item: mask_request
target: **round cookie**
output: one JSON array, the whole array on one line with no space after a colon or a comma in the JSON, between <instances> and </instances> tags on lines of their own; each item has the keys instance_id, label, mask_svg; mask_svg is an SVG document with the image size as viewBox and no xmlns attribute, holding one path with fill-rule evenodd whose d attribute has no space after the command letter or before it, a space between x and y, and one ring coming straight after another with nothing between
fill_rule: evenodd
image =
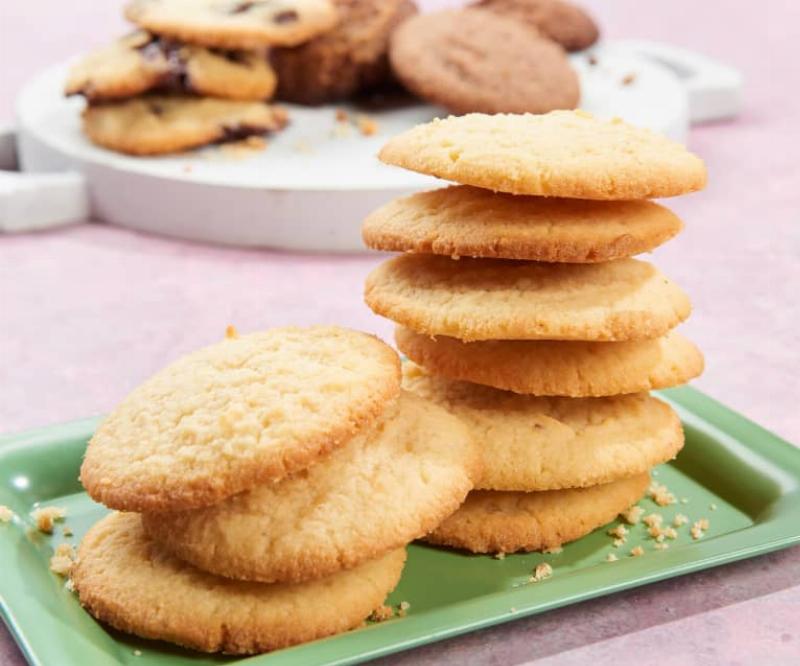
<instances>
[{"instance_id":1,"label":"round cookie","mask_svg":"<svg viewBox=\"0 0 800 666\"><path fill-rule=\"evenodd\" d=\"M573 109L581 99L578 78L561 47L519 22L491 13L472 10L450 10L419 15L407 21L392 34L389 54L392 70L407 89L422 98L458 114L475 112L492 113L541 113L557 109Z\"/></svg>"},{"instance_id":2,"label":"round cookie","mask_svg":"<svg viewBox=\"0 0 800 666\"><path fill-rule=\"evenodd\" d=\"M211 144L238 140L282 129L289 122L285 111L262 102L249 102L217 99L208 97L147 95L107 104L88 106L83 113L83 130L92 142L105 148L133 155L156 155L178 152Z\"/></svg>"},{"instance_id":3,"label":"round cookie","mask_svg":"<svg viewBox=\"0 0 800 666\"><path fill-rule=\"evenodd\" d=\"M531 493L482 491L472 491L460 509L424 539L429 543L457 548L477 553L510 553L520 551L526 552L558 548L563 544L577 539L610 522L620 513L639 501L646 491L650 480L649 474L643 474L602 485L577 489L555 490Z\"/></svg>"},{"instance_id":4,"label":"round cookie","mask_svg":"<svg viewBox=\"0 0 800 666\"><path fill-rule=\"evenodd\" d=\"M700 375L704 367L703 355L692 342L673 331L657 339L613 342L492 340L466 343L454 338L443 336L434 338L398 326L395 335L398 350L432 373L453 380L462 380L518 393L541 396L598 397L634 393L678 386Z\"/></svg>"},{"instance_id":5,"label":"round cookie","mask_svg":"<svg viewBox=\"0 0 800 666\"><path fill-rule=\"evenodd\" d=\"M293 48L275 50L271 56L279 78L278 98L290 102L313 105L340 100L387 83L391 77L388 59L389 36L400 23L417 12L416 6L409 0L333 0L341 18L336 27L308 42Z\"/></svg>"},{"instance_id":6,"label":"round cookie","mask_svg":"<svg viewBox=\"0 0 800 666\"><path fill-rule=\"evenodd\" d=\"M474 7L491 11L524 23L539 30L544 36L560 44L568 51L582 50L594 44L599 39L599 31L597 25L583 9L574 4L561 0L480 0Z\"/></svg>"},{"instance_id":7,"label":"round cookie","mask_svg":"<svg viewBox=\"0 0 800 666\"><path fill-rule=\"evenodd\" d=\"M262 483L276 481L305 468L333 450L345 444L382 413L400 393L400 360L393 350L374 336L331 325L305 328L285 327L225 340L182 357L137 387L104 420L90 440L81 469L81 481L92 498L112 508L130 511L175 511L211 505Z\"/></svg>"},{"instance_id":8,"label":"round cookie","mask_svg":"<svg viewBox=\"0 0 800 666\"><path fill-rule=\"evenodd\" d=\"M404 549L397 550L357 568L322 579L300 584L268 584L228 580L198 570L164 553L145 536L139 515L114 513L106 517L90 529L81 543L78 558L71 572L71 578L81 603L95 618L122 631L150 639L164 640L200 651L248 654L270 651L349 630L361 625L372 611L381 605L399 580L405 560Z\"/></svg>"},{"instance_id":9,"label":"round cookie","mask_svg":"<svg viewBox=\"0 0 800 666\"><path fill-rule=\"evenodd\" d=\"M686 295L651 264L633 259L623 259L596 264L559 264L464 258L457 260L440 256L406 254L386 261L371 272L365 285L365 301L373 311L417 332L433 336L444 335L467 341L482 340L588 340L605 341L647 339L662 335L685 319L690 314L690 304Z\"/></svg>"},{"instance_id":10,"label":"round cookie","mask_svg":"<svg viewBox=\"0 0 800 666\"><path fill-rule=\"evenodd\" d=\"M429 375L411 362L404 365L404 388L447 409L466 423L483 457L483 473L475 484L476 489L527 492L591 486L610 482L647 472L653 467L674 458L682 448L684 440L680 419L671 407L646 393L600 398L579 399L525 396L466 382L457 382Z\"/></svg>"},{"instance_id":11,"label":"round cookie","mask_svg":"<svg viewBox=\"0 0 800 666\"><path fill-rule=\"evenodd\" d=\"M650 251L676 235L683 227L679 218L666 208L648 201L599 202L586 200L516 196L468 186L452 186L393 200L370 214L363 223L362 236L367 247L380 250L444 255L574 263L602 262Z\"/></svg>"},{"instance_id":12,"label":"round cookie","mask_svg":"<svg viewBox=\"0 0 800 666\"><path fill-rule=\"evenodd\" d=\"M143 31L138 31L88 55L71 68L65 91L66 95L81 94L93 103L135 96L151 90L198 94L221 98L243 100L260 100L270 98L276 86L276 77L263 51L220 51L168 41Z\"/></svg>"},{"instance_id":13,"label":"round cookie","mask_svg":"<svg viewBox=\"0 0 800 666\"><path fill-rule=\"evenodd\" d=\"M391 139L380 152L379 157L383 162L463 184L514 194L605 200L630 200L676 196L702 189L707 182L704 162L681 145L649 130L632 126L618 119L601 120L583 111L554 111L545 115L475 114L434 120L411 129Z\"/></svg>"},{"instance_id":14,"label":"round cookie","mask_svg":"<svg viewBox=\"0 0 800 666\"><path fill-rule=\"evenodd\" d=\"M293 46L304 42L333 27L337 20L337 14L330 0L133 0L125 8L125 15L128 20L153 33L183 42L224 49L256 49L267 46Z\"/></svg>"},{"instance_id":15,"label":"round cookie","mask_svg":"<svg viewBox=\"0 0 800 666\"><path fill-rule=\"evenodd\" d=\"M312 467L280 482L263 485L208 508L176 513L143 514L145 531L170 553L206 571L231 578L268 582L296 582L322 577L343 569L349 569L401 547L431 531L461 505L480 473L480 455L463 423L443 409L410 393L404 393L382 421Z\"/></svg>"}]
</instances>

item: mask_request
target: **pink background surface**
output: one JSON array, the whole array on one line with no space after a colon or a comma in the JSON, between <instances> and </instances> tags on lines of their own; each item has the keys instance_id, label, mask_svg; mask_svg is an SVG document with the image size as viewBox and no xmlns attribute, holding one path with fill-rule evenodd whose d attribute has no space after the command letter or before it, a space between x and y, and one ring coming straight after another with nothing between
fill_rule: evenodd
<instances>
[{"instance_id":1,"label":"pink background surface","mask_svg":"<svg viewBox=\"0 0 800 666\"><path fill-rule=\"evenodd\" d=\"M361 304L364 275L380 260L375 256L315 256L215 248L150 237L100 225L86 224L51 232L0 238L0 433L97 414L111 408L129 389L179 354L218 339L229 322L245 331L288 323L336 322L390 336L391 327ZM707 161L711 179L707 191L669 203L687 222L686 232L655 254L655 262L693 297L695 312L683 330L706 351L707 372L695 385L788 439L800 443L800 334L800 268L800 184L798 115L797 6L790 1L768 0L758 3L676 0L666 3L588 1L609 38L651 38L690 47L740 68L746 79L745 108L739 120L694 129L690 146ZM521 621L386 660L392 663L451 661L470 664L541 663L750 663L767 654L773 663L797 663L800 650L800 551L796 549ZM124 29L117 2L42 0L36 3L1 3L0 24L0 123L12 120L14 96L27 79L41 68L102 42ZM0 663L17 663L22 659L4 629L0 629Z\"/></svg>"}]
</instances>

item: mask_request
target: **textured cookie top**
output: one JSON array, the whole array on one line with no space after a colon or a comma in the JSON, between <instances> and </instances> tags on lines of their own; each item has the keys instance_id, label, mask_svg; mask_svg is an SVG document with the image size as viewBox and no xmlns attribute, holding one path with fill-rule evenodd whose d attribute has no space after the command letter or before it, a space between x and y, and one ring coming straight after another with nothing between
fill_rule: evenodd
<instances>
[{"instance_id":1,"label":"textured cookie top","mask_svg":"<svg viewBox=\"0 0 800 666\"><path fill-rule=\"evenodd\" d=\"M683 228L680 219L665 207L646 201L601 202L573 199L516 196L468 186L452 186L390 201L367 217L361 230L366 246L380 250L436 254L440 255L583 263L601 262L649 251L676 235Z\"/></svg>"},{"instance_id":2,"label":"textured cookie top","mask_svg":"<svg viewBox=\"0 0 800 666\"><path fill-rule=\"evenodd\" d=\"M379 423L307 470L280 482L263 485L205 509L176 513L144 515L145 530L170 552L202 569L228 577L268 582L308 580L351 567L400 547L432 530L461 504L479 474L479 454L465 426L444 409L406 392Z\"/></svg>"},{"instance_id":3,"label":"textured cookie top","mask_svg":"<svg viewBox=\"0 0 800 666\"><path fill-rule=\"evenodd\" d=\"M116 509L140 511L167 511L207 506L263 482L277 480L305 467L346 442L377 417L399 393L400 372L398 354L374 336L342 328L321 326L308 328L287 327L228 339L180 358L137 388L102 422L89 444L81 470L81 481L94 499Z\"/></svg>"},{"instance_id":4,"label":"textured cookie top","mask_svg":"<svg viewBox=\"0 0 800 666\"><path fill-rule=\"evenodd\" d=\"M228 580L200 571L164 553L145 536L139 515L114 513L106 517L89 530L80 546L78 560L70 574L81 603L94 617L120 630L146 638L164 640L201 651L240 654L263 652L331 635L360 625L374 609L380 606L399 580L405 558L404 550L397 550L357 568L323 579L300 584L267 584Z\"/></svg>"},{"instance_id":5,"label":"textured cookie top","mask_svg":"<svg viewBox=\"0 0 800 666\"><path fill-rule=\"evenodd\" d=\"M702 373L704 365L703 355L693 343L674 331L660 338L620 342L541 341L502 340L465 343L457 339L445 336L434 338L399 327L395 336L399 350L432 373L454 380L462 380L519 393L543 396L594 397L618 395L679 386Z\"/></svg>"},{"instance_id":6,"label":"textured cookie top","mask_svg":"<svg viewBox=\"0 0 800 666\"><path fill-rule=\"evenodd\" d=\"M134 0L125 7L126 18L143 28L157 34L190 43L219 48L242 49L254 49L266 46L291 46L304 42L334 26L337 20L337 14L330 0Z\"/></svg>"},{"instance_id":7,"label":"textured cookie top","mask_svg":"<svg viewBox=\"0 0 800 666\"><path fill-rule=\"evenodd\" d=\"M671 407L645 393L603 398L551 398L520 395L471 383L453 381L428 375L411 362L404 365L404 387L422 397L446 408L466 423L483 457L483 474L474 486L481 489L517 491L535 491L596 485L642 473L675 457L683 446L684 438L679 418Z\"/></svg>"},{"instance_id":8,"label":"textured cookie top","mask_svg":"<svg viewBox=\"0 0 800 666\"><path fill-rule=\"evenodd\" d=\"M473 114L434 120L411 129L391 139L381 151L379 157L384 162L456 182L508 193L602 200L642 199L675 196L702 189L707 181L704 162L681 145L649 130L635 127L620 120L600 120L585 112L555 111L544 115L493 115Z\"/></svg>"},{"instance_id":9,"label":"textured cookie top","mask_svg":"<svg viewBox=\"0 0 800 666\"><path fill-rule=\"evenodd\" d=\"M686 295L651 264L633 259L624 259L596 264L556 264L463 258L457 261L446 257L430 255L403 255L382 263L367 277L364 299L373 311L419 333L452 336L466 341L519 339L584 340L608 341L652 338L662 335L689 315L691 305Z\"/></svg>"}]
</instances>

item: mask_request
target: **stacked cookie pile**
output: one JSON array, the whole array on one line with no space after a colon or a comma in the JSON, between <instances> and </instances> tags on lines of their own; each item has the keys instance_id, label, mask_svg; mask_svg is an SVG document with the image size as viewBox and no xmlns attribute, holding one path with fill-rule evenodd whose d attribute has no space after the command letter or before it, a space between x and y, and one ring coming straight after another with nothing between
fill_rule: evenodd
<instances>
[{"instance_id":1,"label":"stacked cookie pile","mask_svg":"<svg viewBox=\"0 0 800 666\"><path fill-rule=\"evenodd\" d=\"M423 124L391 140L380 153L382 161L462 184L393 201L369 216L362 230L368 247L406 253L382 264L367 278L365 301L377 313L397 322L396 344L413 361L405 366L404 387L449 409L469 425L484 457L484 473L462 508L427 537L429 541L478 552L508 552L556 548L603 525L641 498L648 486L651 467L675 457L684 442L678 415L647 391L682 384L703 371L703 357L694 345L672 329L690 314L687 296L652 265L629 257L650 250L679 233L682 223L670 210L648 199L685 194L703 188L707 174L701 160L667 139L617 120L603 121L581 112L559 112L542 115L470 115Z\"/></svg>"},{"instance_id":2,"label":"stacked cookie pile","mask_svg":"<svg viewBox=\"0 0 800 666\"><path fill-rule=\"evenodd\" d=\"M462 503L478 475L480 458L464 425L447 411L400 388L400 361L393 349L369 335L335 327L277 329L241 337L231 330L224 341L181 358L137 388L105 419L89 443L80 478L92 498L121 512L106 516L85 535L70 576L81 602L94 616L120 630L205 651L236 653L261 652L352 629L382 605L400 578L407 543L431 531Z\"/></svg>"}]
</instances>

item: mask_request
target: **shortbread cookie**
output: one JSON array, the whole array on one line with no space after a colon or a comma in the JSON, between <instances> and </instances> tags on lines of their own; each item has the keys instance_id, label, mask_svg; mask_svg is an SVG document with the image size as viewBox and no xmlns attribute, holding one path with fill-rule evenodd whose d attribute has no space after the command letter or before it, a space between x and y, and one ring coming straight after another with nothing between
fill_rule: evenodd
<instances>
[{"instance_id":1,"label":"shortbread cookie","mask_svg":"<svg viewBox=\"0 0 800 666\"><path fill-rule=\"evenodd\" d=\"M320 577L364 563L425 535L459 507L481 473L479 454L466 427L444 409L406 392L380 423L312 467L278 483L267 484L205 509L176 513L144 514L146 532L173 554L203 570L228 577L266 582L296 582Z\"/></svg>"},{"instance_id":2,"label":"shortbread cookie","mask_svg":"<svg viewBox=\"0 0 800 666\"><path fill-rule=\"evenodd\" d=\"M424 539L430 543L462 549L477 553L506 553L552 549L579 538L610 522L620 513L639 501L646 491L650 480L649 474L643 474L607 484L578 489L556 490L531 493L483 491L472 491L460 509Z\"/></svg>"},{"instance_id":3,"label":"shortbread cookie","mask_svg":"<svg viewBox=\"0 0 800 666\"><path fill-rule=\"evenodd\" d=\"M541 341L501 340L465 343L455 338L441 336L434 338L398 326L395 336L398 349L430 372L450 379L466 381L524 394L543 396L594 397L618 395L678 386L701 374L704 367L703 355L693 343L677 332L670 332L661 338L621 342Z\"/></svg>"},{"instance_id":4,"label":"shortbread cookie","mask_svg":"<svg viewBox=\"0 0 800 666\"><path fill-rule=\"evenodd\" d=\"M601 202L573 199L517 196L466 186L451 187L424 192L391 201L368 216L363 224L362 233L366 246L379 250L460 256L576 263L602 262L650 251L676 235L683 228L680 219L665 207L646 201Z\"/></svg>"},{"instance_id":5,"label":"shortbread cookie","mask_svg":"<svg viewBox=\"0 0 800 666\"><path fill-rule=\"evenodd\" d=\"M539 30L544 36L557 42L570 51L583 50L598 41L599 33L597 25L583 9L574 4L561 0L480 0L474 7L491 11L526 24Z\"/></svg>"},{"instance_id":6,"label":"shortbread cookie","mask_svg":"<svg viewBox=\"0 0 800 666\"><path fill-rule=\"evenodd\" d=\"M331 0L134 0L125 7L125 15L130 21L151 32L184 42L225 49L254 49L267 46L293 46L304 42L333 27L337 20L337 14Z\"/></svg>"},{"instance_id":7,"label":"shortbread cookie","mask_svg":"<svg viewBox=\"0 0 800 666\"><path fill-rule=\"evenodd\" d=\"M276 75L268 63L266 51L221 51L169 41L142 31L122 37L111 45L93 52L80 61L71 69L65 90L67 95L81 94L93 103L135 96L151 90L196 94L238 100L267 100L275 90Z\"/></svg>"},{"instance_id":8,"label":"shortbread cookie","mask_svg":"<svg viewBox=\"0 0 800 666\"><path fill-rule=\"evenodd\" d=\"M410 362L404 365L404 388L445 408L467 423L483 458L483 474L475 483L477 489L513 491L535 491L592 486L640 474L675 457L682 448L684 440L680 419L671 407L646 393L612 397L579 399L525 396L466 382L453 381L429 375Z\"/></svg>"},{"instance_id":9,"label":"shortbread cookie","mask_svg":"<svg viewBox=\"0 0 800 666\"><path fill-rule=\"evenodd\" d=\"M136 511L174 511L208 506L261 483L275 481L303 469L350 440L388 407L400 392L399 357L390 347L371 335L333 326L319 326L307 328L285 327L239 337L233 337L180 358L138 387L103 421L89 443L81 471L81 481L92 498L112 508Z\"/></svg>"},{"instance_id":10,"label":"shortbread cookie","mask_svg":"<svg viewBox=\"0 0 800 666\"><path fill-rule=\"evenodd\" d=\"M211 144L238 140L282 129L287 124L287 115L282 109L260 102L248 102L186 96L168 96L148 95L118 102L87 107L83 114L83 129L91 141L105 148L134 155L154 155L178 152Z\"/></svg>"},{"instance_id":11,"label":"shortbread cookie","mask_svg":"<svg viewBox=\"0 0 800 666\"><path fill-rule=\"evenodd\" d=\"M196 569L164 553L144 535L139 515L115 513L106 517L89 530L81 544L78 559L71 572L71 578L81 603L96 618L122 631L150 639L164 640L200 651L246 654L270 651L349 630L360 625L374 609L380 606L399 580L405 560L404 549L396 550L351 570L322 579L300 584L269 584L228 580Z\"/></svg>"},{"instance_id":12,"label":"shortbread cookie","mask_svg":"<svg viewBox=\"0 0 800 666\"><path fill-rule=\"evenodd\" d=\"M635 127L618 119L601 120L583 111L555 111L545 115L492 115L474 114L435 120L418 126L391 139L381 151L379 157L384 162L459 183L516 194L607 200L628 200L676 196L702 189L707 181L704 162L681 145L649 130Z\"/></svg>"},{"instance_id":13,"label":"shortbread cookie","mask_svg":"<svg viewBox=\"0 0 800 666\"><path fill-rule=\"evenodd\" d=\"M686 295L651 264L633 259L624 259L596 264L558 264L463 258L459 260L433 255L402 255L383 263L367 277L364 299L373 311L415 331L432 336L445 335L467 341L520 339L579 340L611 341L653 338L662 335L689 316L690 304Z\"/></svg>"},{"instance_id":14,"label":"shortbread cookie","mask_svg":"<svg viewBox=\"0 0 800 666\"><path fill-rule=\"evenodd\" d=\"M313 105L340 100L387 83L390 79L388 56L389 37L398 25L418 11L411 0L333 0L341 18L335 28L298 47L274 50L273 63L279 75L278 97L285 101Z\"/></svg>"},{"instance_id":15,"label":"shortbread cookie","mask_svg":"<svg viewBox=\"0 0 800 666\"><path fill-rule=\"evenodd\" d=\"M458 114L474 112L493 113L541 113L557 109L573 109L581 99L578 78L561 47L520 22L493 13L471 10L450 10L419 15L405 22L392 36L389 53L392 69L405 87L420 97Z\"/></svg>"}]
</instances>

